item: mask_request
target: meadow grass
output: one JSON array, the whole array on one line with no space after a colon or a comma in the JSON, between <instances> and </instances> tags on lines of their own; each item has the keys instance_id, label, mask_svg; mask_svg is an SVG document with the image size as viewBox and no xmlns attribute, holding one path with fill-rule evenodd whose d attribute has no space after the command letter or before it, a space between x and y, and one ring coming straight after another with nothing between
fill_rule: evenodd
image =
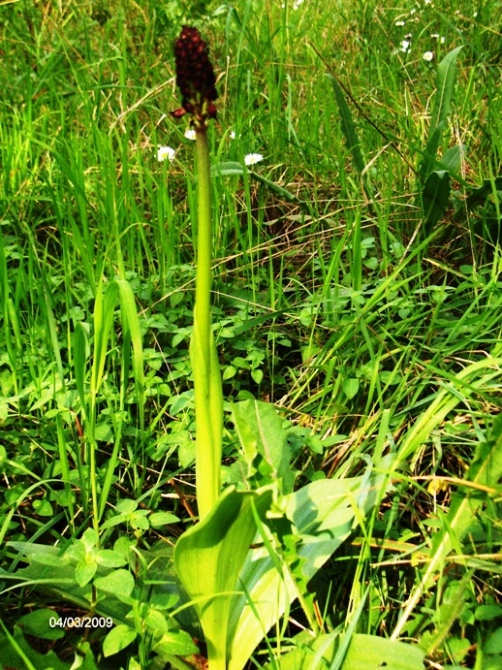
<instances>
[{"instance_id":1,"label":"meadow grass","mask_svg":"<svg viewBox=\"0 0 502 670\"><path fill-rule=\"evenodd\" d=\"M273 402L294 428L299 446L294 466L303 482L359 474L365 461L394 450L410 467L395 473L395 491L316 578L310 620L327 632L343 627L356 610L360 632L408 638L428 651L429 667L495 669L502 663L500 585L500 437L492 426L501 406L502 306L500 237L502 136L500 78L501 19L497 1L397 3L245 0L237 5L160 3L31 3L23 0L0 5L0 226L0 459L3 468L0 507L1 569L10 574L20 560L5 540L62 546L94 522L96 531L121 499L138 501L141 509L171 511L184 520L161 531L175 538L193 506L194 404L188 346L192 325L195 281L196 207L193 144L169 112L178 107L172 46L183 22L195 22L208 39L218 77L218 120L210 126L214 244L213 320L227 400L261 399ZM462 145L462 158L447 210L432 230L426 230L416 201L435 92L437 64L459 45L455 96L440 150ZM454 496L481 444L498 444L491 478L481 483L489 493L464 540L439 550L432 536L446 537ZM361 177L340 123L340 109L328 71L343 85L365 167ZM4 596L3 620L10 631L21 616L43 606L44 597L13 590ZM125 533L138 548L151 548L160 534L131 515ZM229 424L224 433L225 477L232 482L237 445ZM264 158L238 175L217 168L253 153ZM282 632L285 645L309 620L299 611ZM273 639L254 657L260 668L281 644ZM173 160L157 161L157 148L168 145L177 151ZM435 555L438 561L434 585L421 581ZM150 667L146 641L137 653L143 668ZM370 593L361 614L358 608L367 585ZM108 529L101 538L102 547L113 539Z\"/></svg>"}]
</instances>

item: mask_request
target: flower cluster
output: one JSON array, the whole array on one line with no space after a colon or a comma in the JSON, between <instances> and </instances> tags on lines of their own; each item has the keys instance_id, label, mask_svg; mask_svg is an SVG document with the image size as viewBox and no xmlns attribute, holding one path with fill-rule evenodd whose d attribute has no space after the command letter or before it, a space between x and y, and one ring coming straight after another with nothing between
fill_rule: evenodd
<instances>
[{"instance_id":1,"label":"flower cluster","mask_svg":"<svg viewBox=\"0 0 502 670\"><path fill-rule=\"evenodd\" d=\"M218 96L215 86L216 80L212 65L209 59L207 44L201 37L198 30L192 27L184 26L175 45L176 75L176 82L182 94L182 108L171 113L178 119L186 113L191 114L195 125L201 127L205 125L206 118L216 118L216 107L214 103Z\"/></svg>"}]
</instances>

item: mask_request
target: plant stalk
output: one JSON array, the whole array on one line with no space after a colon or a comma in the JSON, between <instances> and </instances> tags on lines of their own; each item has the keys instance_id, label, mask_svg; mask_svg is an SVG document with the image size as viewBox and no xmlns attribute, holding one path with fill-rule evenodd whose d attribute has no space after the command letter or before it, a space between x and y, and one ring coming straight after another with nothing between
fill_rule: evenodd
<instances>
[{"instance_id":1,"label":"plant stalk","mask_svg":"<svg viewBox=\"0 0 502 670\"><path fill-rule=\"evenodd\" d=\"M196 153L198 221L197 240L197 267L193 338L191 344L191 355L195 395L196 439L196 490L200 520L204 518L211 510L219 496L221 480L220 474L222 449L221 445L223 416L221 377L216 349L211 327L211 306L210 302L212 245L210 163L206 123L196 126Z\"/></svg>"}]
</instances>

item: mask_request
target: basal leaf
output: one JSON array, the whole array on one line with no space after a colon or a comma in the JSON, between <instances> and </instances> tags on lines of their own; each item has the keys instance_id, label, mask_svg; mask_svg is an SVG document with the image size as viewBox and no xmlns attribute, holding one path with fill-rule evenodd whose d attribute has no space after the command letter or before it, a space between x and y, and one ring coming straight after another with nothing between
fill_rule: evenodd
<instances>
[{"instance_id":1,"label":"basal leaf","mask_svg":"<svg viewBox=\"0 0 502 670\"><path fill-rule=\"evenodd\" d=\"M356 525L358 517L364 515L377 504L389 486L387 471L391 468L393 457L387 457L381 460L378 474L372 473L370 468L365 476L349 479L316 481L293 493L279 499L278 508L284 510L287 518L292 522L294 537L299 538L297 554L302 561L301 569L305 579L310 579L349 535ZM297 597L297 588L287 571L281 577L265 547L258 546L250 551L240 576L252 601L252 606L245 594L235 597L230 618L229 633L229 659L228 670L242 670L253 651L269 629L283 614L287 605Z\"/></svg>"},{"instance_id":2,"label":"basal leaf","mask_svg":"<svg viewBox=\"0 0 502 670\"><path fill-rule=\"evenodd\" d=\"M419 647L386 638L363 634L354 634L343 664L343 670L379 670L383 668L387 670L424 670L424 661L425 652Z\"/></svg>"},{"instance_id":3,"label":"basal leaf","mask_svg":"<svg viewBox=\"0 0 502 670\"><path fill-rule=\"evenodd\" d=\"M442 169L447 170L450 174L458 172L460 168L461 162L466 152L466 147L463 143L459 145L456 145L446 150L439 161L439 165Z\"/></svg>"},{"instance_id":4,"label":"basal leaf","mask_svg":"<svg viewBox=\"0 0 502 670\"><path fill-rule=\"evenodd\" d=\"M458 47L448 53L438 66L435 97L429 132L423 158L420 167L419 173L421 181L424 182L435 165L437 152L440 145L443 131L446 126L451 109L451 102L454 94L457 57L462 47Z\"/></svg>"},{"instance_id":5,"label":"basal leaf","mask_svg":"<svg viewBox=\"0 0 502 670\"><path fill-rule=\"evenodd\" d=\"M422 193L422 202L425 224L429 230L436 224L443 215L448 207L449 203L450 187L450 176L448 172L444 170L431 172L424 185Z\"/></svg>"},{"instance_id":6,"label":"basal leaf","mask_svg":"<svg viewBox=\"0 0 502 670\"><path fill-rule=\"evenodd\" d=\"M249 551L250 546L256 534L256 525L253 514L252 502L260 514L271 505L272 491L268 489L257 492L237 492L231 487L224 492L208 515L198 524L184 533L178 540L175 548L174 559L177 574L184 588L190 597L198 614L204 633L208 649L208 657L212 668L226 670L227 656L227 638L229 617L236 607L235 602L242 590L239 580L241 570Z\"/></svg>"},{"instance_id":7,"label":"basal leaf","mask_svg":"<svg viewBox=\"0 0 502 670\"><path fill-rule=\"evenodd\" d=\"M454 93L456 70L456 64L458 56L464 46L459 46L448 53L438 65L437 78L437 87L431 121L431 129L435 129L441 123L446 123L448 117L451 111L451 103Z\"/></svg>"}]
</instances>

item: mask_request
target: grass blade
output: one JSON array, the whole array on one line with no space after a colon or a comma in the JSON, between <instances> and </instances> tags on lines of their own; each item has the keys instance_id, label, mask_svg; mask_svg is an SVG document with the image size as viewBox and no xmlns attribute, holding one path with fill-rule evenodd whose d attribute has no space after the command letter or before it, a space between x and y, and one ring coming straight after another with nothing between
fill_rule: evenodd
<instances>
[{"instance_id":1,"label":"grass blade","mask_svg":"<svg viewBox=\"0 0 502 670\"><path fill-rule=\"evenodd\" d=\"M353 160L354 165L359 173L362 174L365 168L365 164L355 126L351 112L346 100L342 89L336 78L332 74L328 74L332 84L340 113L342 131Z\"/></svg>"}]
</instances>

